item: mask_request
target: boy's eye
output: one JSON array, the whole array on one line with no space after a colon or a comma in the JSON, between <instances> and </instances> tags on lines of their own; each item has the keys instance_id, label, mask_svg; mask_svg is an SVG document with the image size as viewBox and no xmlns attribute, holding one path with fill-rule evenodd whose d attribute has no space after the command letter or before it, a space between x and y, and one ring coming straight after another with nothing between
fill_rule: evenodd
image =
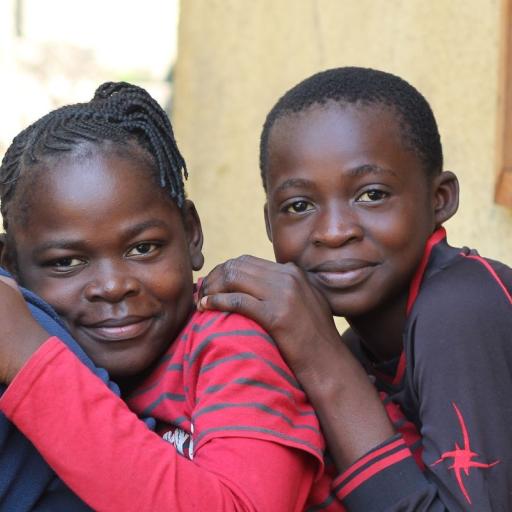
<instances>
[{"instance_id":1,"label":"boy's eye","mask_svg":"<svg viewBox=\"0 0 512 512\"><path fill-rule=\"evenodd\" d=\"M313 209L313 205L307 201L303 200L299 200L287 205L284 210L289 213L303 213L307 211L309 211Z\"/></svg>"},{"instance_id":2,"label":"boy's eye","mask_svg":"<svg viewBox=\"0 0 512 512\"><path fill-rule=\"evenodd\" d=\"M158 244L149 242L144 242L138 244L128 251L127 256L143 256L151 253L155 251L159 247Z\"/></svg>"},{"instance_id":3,"label":"boy's eye","mask_svg":"<svg viewBox=\"0 0 512 512\"><path fill-rule=\"evenodd\" d=\"M377 189L372 189L366 191L359 196L356 200L356 202L373 202L381 200L387 197L388 193L384 191Z\"/></svg>"}]
</instances>

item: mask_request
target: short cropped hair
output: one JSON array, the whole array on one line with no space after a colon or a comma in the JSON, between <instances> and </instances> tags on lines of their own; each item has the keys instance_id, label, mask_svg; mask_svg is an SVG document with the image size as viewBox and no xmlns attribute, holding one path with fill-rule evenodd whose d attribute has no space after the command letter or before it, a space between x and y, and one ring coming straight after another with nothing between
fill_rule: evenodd
<instances>
[{"instance_id":1,"label":"short cropped hair","mask_svg":"<svg viewBox=\"0 0 512 512\"><path fill-rule=\"evenodd\" d=\"M391 108L398 116L405 144L420 158L427 175L433 176L441 172L443 165L443 152L437 124L430 105L420 92L407 82L396 75L374 69L358 67L341 67L319 72L304 80L286 92L277 102L267 115L263 128L260 141L260 170L265 190L268 159L268 146L271 130L277 120L291 113L299 113L315 105L322 105L333 100L343 106L349 105L364 106L380 105Z\"/></svg>"}]
</instances>

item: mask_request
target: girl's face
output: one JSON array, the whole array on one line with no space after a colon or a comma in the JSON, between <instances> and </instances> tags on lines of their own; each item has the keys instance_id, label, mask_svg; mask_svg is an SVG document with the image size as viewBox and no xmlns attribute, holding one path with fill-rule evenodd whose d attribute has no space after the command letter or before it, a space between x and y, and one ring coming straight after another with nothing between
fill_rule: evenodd
<instances>
[{"instance_id":1,"label":"girl's face","mask_svg":"<svg viewBox=\"0 0 512 512\"><path fill-rule=\"evenodd\" d=\"M33 175L41 186L37 200L31 199L23 216L11 223L11 237L14 241L17 261L12 266L20 283L45 299L61 316L74 337L97 365L105 368L116 378L132 377L147 369L166 349L182 329L193 307L193 285L192 270L201 268L202 232L193 203L186 201L183 213L153 181L150 169L138 159L98 151L84 158L65 157L50 169L35 169Z\"/></svg>"}]
</instances>

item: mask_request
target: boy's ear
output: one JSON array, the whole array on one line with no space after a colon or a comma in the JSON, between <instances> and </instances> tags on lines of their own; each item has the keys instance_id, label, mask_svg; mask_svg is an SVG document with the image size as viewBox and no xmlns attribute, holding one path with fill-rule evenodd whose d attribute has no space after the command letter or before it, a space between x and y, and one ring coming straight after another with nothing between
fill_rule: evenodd
<instances>
[{"instance_id":1,"label":"boy's ear","mask_svg":"<svg viewBox=\"0 0 512 512\"><path fill-rule=\"evenodd\" d=\"M194 204L191 200L185 200L183 208L183 219L188 241L189 254L193 270L197 271L203 267L204 261L204 257L202 253L203 239L203 234L200 219Z\"/></svg>"},{"instance_id":2,"label":"boy's ear","mask_svg":"<svg viewBox=\"0 0 512 512\"><path fill-rule=\"evenodd\" d=\"M270 242L272 242L272 232L268 214L268 203L266 202L264 206L264 215L266 230L267 236Z\"/></svg>"},{"instance_id":3,"label":"boy's ear","mask_svg":"<svg viewBox=\"0 0 512 512\"><path fill-rule=\"evenodd\" d=\"M457 177L452 171L444 171L434 179L434 211L436 226L437 228L452 217L457 211L459 203L459 186Z\"/></svg>"}]
</instances>

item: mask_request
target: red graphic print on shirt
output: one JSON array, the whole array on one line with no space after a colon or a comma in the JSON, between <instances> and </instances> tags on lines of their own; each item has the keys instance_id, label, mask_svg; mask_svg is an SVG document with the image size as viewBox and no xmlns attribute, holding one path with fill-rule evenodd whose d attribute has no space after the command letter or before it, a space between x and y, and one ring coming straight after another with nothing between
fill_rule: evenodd
<instances>
[{"instance_id":1,"label":"red graphic print on shirt","mask_svg":"<svg viewBox=\"0 0 512 512\"><path fill-rule=\"evenodd\" d=\"M456 404L452 402L454 408L461 428L463 440L463 445L462 449L456 441L454 450L444 452L438 460L434 462L431 467L449 458L453 458L453 464L448 468L453 470L458 483L459 487L469 504L471 504L471 500L462 480L462 470L468 476L471 468L489 468L501 462L498 460L488 464L472 460L480 455L470 449L470 441L468 431L462 415Z\"/></svg>"}]
</instances>

